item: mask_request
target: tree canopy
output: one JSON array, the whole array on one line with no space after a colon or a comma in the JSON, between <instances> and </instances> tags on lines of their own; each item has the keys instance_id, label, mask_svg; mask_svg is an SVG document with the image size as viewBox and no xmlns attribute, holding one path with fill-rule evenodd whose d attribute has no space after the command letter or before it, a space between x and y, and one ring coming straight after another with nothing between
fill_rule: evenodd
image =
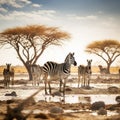
<instances>
[{"instance_id":1,"label":"tree canopy","mask_svg":"<svg viewBox=\"0 0 120 120\"><path fill-rule=\"evenodd\" d=\"M120 56L120 42L116 40L101 40L99 41L95 41L91 43L87 46L85 51L89 53L94 54L100 57L106 62L107 66L108 73L110 72L109 69L111 65L116 59L116 58Z\"/></svg>"},{"instance_id":2,"label":"tree canopy","mask_svg":"<svg viewBox=\"0 0 120 120\"><path fill-rule=\"evenodd\" d=\"M0 46L3 46L7 44L11 45L16 51L18 56L29 72L29 68L28 66L32 65L30 64L35 64L40 56L41 56L45 49L49 47L51 45L62 45L64 40L68 40L70 38L70 34L61 30L57 27L50 27L43 25L27 25L29 26L20 27L10 28L5 30L1 33L0 34Z\"/></svg>"}]
</instances>

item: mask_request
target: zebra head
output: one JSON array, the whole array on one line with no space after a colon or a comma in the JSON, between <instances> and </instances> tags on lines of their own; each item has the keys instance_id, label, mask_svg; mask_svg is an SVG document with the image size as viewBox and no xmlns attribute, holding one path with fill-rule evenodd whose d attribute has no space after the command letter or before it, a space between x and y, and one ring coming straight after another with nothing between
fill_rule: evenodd
<instances>
[{"instance_id":1,"label":"zebra head","mask_svg":"<svg viewBox=\"0 0 120 120\"><path fill-rule=\"evenodd\" d=\"M92 60L87 60L88 65L86 66L89 66L91 69L91 66Z\"/></svg>"},{"instance_id":2,"label":"zebra head","mask_svg":"<svg viewBox=\"0 0 120 120\"><path fill-rule=\"evenodd\" d=\"M7 64L6 62L7 70L11 70L10 69L11 64Z\"/></svg>"},{"instance_id":3,"label":"zebra head","mask_svg":"<svg viewBox=\"0 0 120 120\"><path fill-rule=\"evenodd\" d=\"M88 73L92 74L91 73L91 66L92 60L87 60L88 65L87 63Z\"/></svg>"},{"instance_id":4,"label":"zebra head","mask_svg":"<svg viewBox=\"0 0 120 120\"><path fill-rule=\"evenodd\" d=\"M74 56L74 53L69 53L66 58L65 61L65 62L71 64L69 65L73 64L75 67L77 65L77 61L76 63Z\"/></svg>"}]
</instances>

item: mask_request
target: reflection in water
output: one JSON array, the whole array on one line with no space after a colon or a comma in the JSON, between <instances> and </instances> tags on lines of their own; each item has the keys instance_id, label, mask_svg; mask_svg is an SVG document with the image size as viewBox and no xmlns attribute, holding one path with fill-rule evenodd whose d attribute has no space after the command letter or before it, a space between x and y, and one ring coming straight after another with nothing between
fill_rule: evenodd
<instances>
[{"instance_id":1,"label":"reflection in water","mask_svg":"<svg viewBox=\"0 0 120 120\"><path fill-rule=\"evenodd\" d=\"M118 115L120 114L115 111L108 111L107 109L107 116L111 116ZM98 115L96 111L92 111L92 113L91 114L95 116L97 116Z\"/></svg>"},{"instance_id":2,"label":"reflection in water","mask_svg":"<svg viewBox=\"0 0 120 120\"><path fill-rule=\"evenodd\" d=\"M105 95L101 94L99 95L86 95L88 96L84 95L65 95L65 103L71 103L69 104L76 103L92 103L98 101L104 101L106 105L107 104L116 104L117 102L116 103L115 99L118 94L110 95ZM59 96L55 97L49 96L45 96L45 98L42 96L36 96L36 99L34 100L39 101L42 97L43 99L41 100L46 100L48 102L53 102L51 101L55 102L59 102L64 98L62 97L57 97Z\"/></svg>"},{"instance_id":3,"label":"reflection in water","mask_svg":"<svg viewBox=\"0 0 120 120\"><path fill-rule=\"evenodd\" d=\"M83 94L75 94L65 95L65 98L61 97L62 96L54 96L54 97L50 95L46 95L44 94L44 90L43 90L39 92L34 98L36 102L41 101L39 100L44 100L48 102L61 102L65 99L65 101L63 102L68 103L92 103L98 101L104 101L106 105L107 104L116 104L117 102L115 100L116 96L118 96L118 94L110 94L112 95L104 94L91 94L87 95ZM33 88L31 89L19 89L15 88L17 89L1 89L0 96L0 100L9 100L14 98L15 99L25 99L38 90ZM4 95L7 93L12 93L10 92L15 91L17 95L17 97L7 96Z\"/></svg>"}]
</instances>

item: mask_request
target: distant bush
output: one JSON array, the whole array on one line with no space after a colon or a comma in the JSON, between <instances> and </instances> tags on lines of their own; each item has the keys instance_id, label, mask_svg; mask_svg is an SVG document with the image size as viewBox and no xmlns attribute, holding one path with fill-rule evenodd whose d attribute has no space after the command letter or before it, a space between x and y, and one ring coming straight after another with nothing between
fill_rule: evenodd
<instances>
[{"instance_id":1,"label":"distant bush","mask_svg":"<svg viewBox=\"0 0 120 120\"><path fill-rule=\"evenodd\" d=\"M101 108L105 108L105 103L102 101L97 101L99 102L94 102L91 106L91 110L99 110Z\"/></svg>"}]
</instances>

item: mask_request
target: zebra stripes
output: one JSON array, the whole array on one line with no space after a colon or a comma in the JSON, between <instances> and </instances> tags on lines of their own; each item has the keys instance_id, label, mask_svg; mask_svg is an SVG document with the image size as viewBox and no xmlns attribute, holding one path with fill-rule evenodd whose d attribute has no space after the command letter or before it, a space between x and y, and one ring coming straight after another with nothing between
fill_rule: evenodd
<instances>
[{"instance_id":1,"label":"zebra stripes","mask_svg":"<svg viewBox=\"0 0 120 120\"><path fill-rule=\"evenodd\" d=\"M3 73L4 81L4 85L6 88L9 87L10 83L10 76L12 81L12 86L14 83L14 68L11 69L11 64L6 64L6 68L4 68Z\"/></svg>"},{"instance_id":2,"label":"zebra stripes","mask_svg":"<svg viewBox=\"0 0 120 120\"><path fill-rule=\"evenodd\" d=\"M79 88L80 81L81 79L81 86L88 87L89 87L90 81L90 76L92 72L91 68L91 64L92 60L87 60L87 66L81 65L78 66L78 86Z\"/></svg>"},{"instance_id":3,"label":"zebra stripes","mask_svg":"<svg viewBox=\"0 0 120 120\"><path fill-rule=\"evenodd\" d=\"M32 65L31 66L32 79L32 82L34 83L32 83L34 86L39 85L40 81L41 79L42 81L42 67L38 65L34 64Z\"/></svg>"},{"instance_id":4,"label":"zebra stripes","mask_svg":"<svg viewBox=\"0 0 120 120\"><path fill-rule=\"evenodd\" d=\"M64 63L59 64L51 61L45 63L43 67L44 76L43 80L44 78L45 86L45 94L47 94L47 83L49 87L49 92L51 95L51 88L50 84L52 80L60 80L60 90L61 92L61 87L63 82L63 94L65 94L65 90L66 80L70 74L70 70L71 64L76 65L77 65L77 64L74 57L74 53L69 53L66 57Z\"/></svg>"}]
</instances>

